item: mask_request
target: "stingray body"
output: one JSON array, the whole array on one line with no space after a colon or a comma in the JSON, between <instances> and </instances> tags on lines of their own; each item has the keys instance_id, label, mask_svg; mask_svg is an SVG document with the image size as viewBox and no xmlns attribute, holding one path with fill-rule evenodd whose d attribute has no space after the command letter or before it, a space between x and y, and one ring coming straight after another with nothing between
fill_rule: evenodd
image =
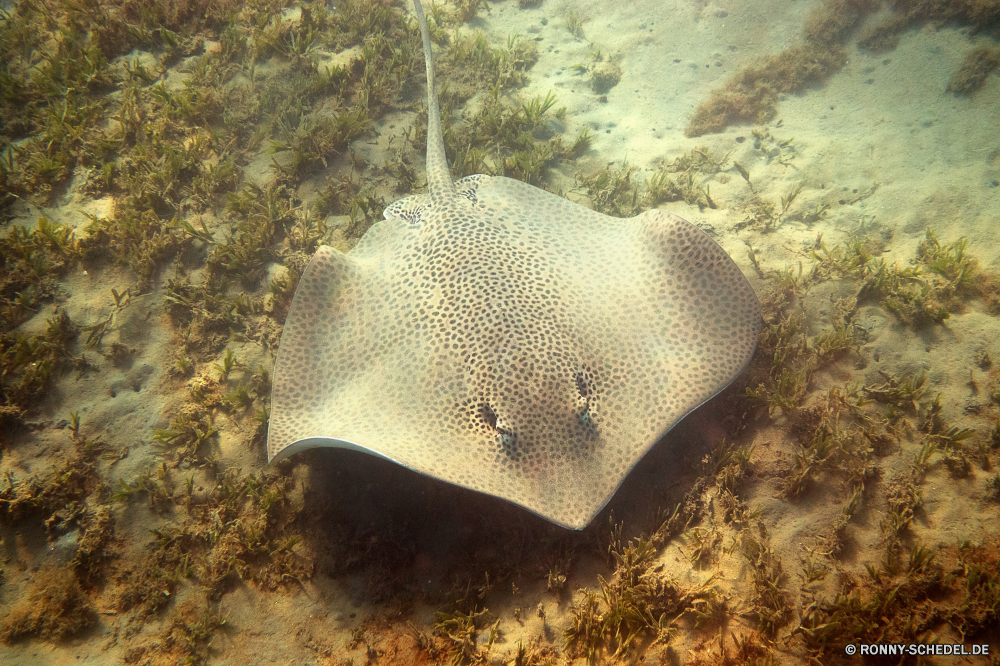
<instances>
[{"instance_id":1,"label":"stingray body","mask_svg":"<svg viewBox=\"0 0 1000 666\"><path fill-rule=\"evenodd\" d=\"M743 274L713 239L680 217L657 209L626 220L608 217L529 185L503 177L474 176L453 182L447 167L434 84L430 42L419 0L415 0L427 65L429 119L427 166L428 193L392 203L349 254L320 246L301 278L283 331L274 376L267 454L271 462L315 446L362 450L442 480L511 501L557 524L578 529L590 523L648 449L684 416L730 383L752 358L761 324L758 300Z\"/></svg>"}]
</instances>

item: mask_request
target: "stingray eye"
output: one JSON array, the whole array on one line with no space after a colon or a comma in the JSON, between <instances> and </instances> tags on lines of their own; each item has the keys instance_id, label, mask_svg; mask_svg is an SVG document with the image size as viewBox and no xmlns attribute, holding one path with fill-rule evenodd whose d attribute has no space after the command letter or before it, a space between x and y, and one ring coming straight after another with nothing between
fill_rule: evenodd
<instances>
[{"instance_id":1,"label":"stingray eye","mask_svg":"<svg viewBox=\"0 0 1000 666\"><path fill-rule=\"evenodd\" d=\"M518 452L517 449L517 437L513 430L506 424L500 420L490 405L484 403L481 408L481 415L484 421L496 434L497 441L502 450L510 456L516 457Z\"/></svg>"},{"instance_id":2,"label":"stingray eye","mask_svg":"<svg viewBox=\"0 0 1000 666\"><path fill-rule=\"evenodd\" d=\"M481 410L482 418L492 431L497 429L497 417L495 413L488 404L483 404Z\"/></svg>"}]
</instances>

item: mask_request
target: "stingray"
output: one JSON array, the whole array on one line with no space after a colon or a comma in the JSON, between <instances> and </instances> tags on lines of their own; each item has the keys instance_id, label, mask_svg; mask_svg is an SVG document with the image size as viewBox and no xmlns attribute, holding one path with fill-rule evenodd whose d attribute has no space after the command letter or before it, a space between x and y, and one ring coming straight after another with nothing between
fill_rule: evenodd
<instances>
[{"instance_id":1,"label":"stingray","mask_svg":"<svg viewBox=\"0 0 1000 666\"><path fill-rule=\"evenodd\" d=\"M271 463L313 447L345 448L378 456L434 478L510 501L562 526L581 530L601 511L642 456L684 416L726 387L747 366L762 326L758 298L737 265L709 235L675 214L654 209L629 219L612 218L514 179L476 175L453 182L448 168L435 89L430 40L420 0L414 1L423 41L428 89L427 192L393 202L348 254L321 245L301 276L283 329L275 368L267 451Z\"/></svg>"}]
</instances>

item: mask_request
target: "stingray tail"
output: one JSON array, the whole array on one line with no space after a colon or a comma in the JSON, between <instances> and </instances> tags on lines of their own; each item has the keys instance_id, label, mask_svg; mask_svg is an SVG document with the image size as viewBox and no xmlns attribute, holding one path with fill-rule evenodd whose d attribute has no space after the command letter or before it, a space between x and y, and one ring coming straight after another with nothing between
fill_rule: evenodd
<instances>
[{"instance_id":1,"label":"stingray tail","mask_svg":"<svg viewBox=\"0 0 1000 666\"><path fill-rule=\"evenodd\" d=\"M415 9L421 33L425 58L428 105L428 123L426 169L429 193L433 204L454 198L455 190L448 166L445 149L438 102L435 87L431 42L426 20L420 0L414 0Z\"/></svg>"}]
</instances>

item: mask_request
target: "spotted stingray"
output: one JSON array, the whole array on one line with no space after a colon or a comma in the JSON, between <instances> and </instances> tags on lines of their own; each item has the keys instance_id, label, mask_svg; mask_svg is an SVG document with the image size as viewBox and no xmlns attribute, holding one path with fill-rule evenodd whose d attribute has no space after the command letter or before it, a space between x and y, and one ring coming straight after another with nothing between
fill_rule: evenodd
<instances>
[{"instance_id":1,"label":"spotted stingray","mask_svg":"<svg viewBox=\"0 0 1000 666\"><path fill-rule=\"evenodd\" d=\"M513 502L559 525L580 530L604 507L640 458L678 421L730 383L744 368L754 352L761 323L758 301L750 284L724 250L708 235L675 214L655 209L629 219L612 218L511 178L476 175L453 182L448 169L435 90L430 40L421 4L413 0L423 40L428 88L427 192L394 202L348 254L320 246L302 275L285 324L276 363L267 449L270 462L316 447L346 448L370 453L438 479Z\"/></svg>"}]
</instances>

